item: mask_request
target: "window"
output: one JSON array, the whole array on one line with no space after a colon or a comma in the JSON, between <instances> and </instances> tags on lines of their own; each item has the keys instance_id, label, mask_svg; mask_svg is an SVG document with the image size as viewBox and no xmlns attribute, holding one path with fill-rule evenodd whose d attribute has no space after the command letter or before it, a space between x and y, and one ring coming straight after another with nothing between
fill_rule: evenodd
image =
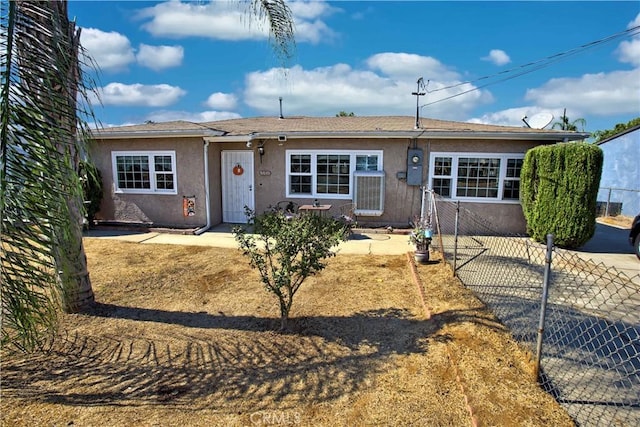
<instances>
[{"instance_id":1,"label":"window","mask_svg":"<svg viewBox=\"0 0 640 427\"><path fill-rule=\"evenodd\" d=\"M498 189L498 178L500 167L500 158L458 158L458 174L456 194L457 197L469 197L496 198Z\"/></svg>"},{"instance_id":2,"label":"window","mask_svg":"<svg viewBox=\"0 0 640 427\"><path fill-rule=\"evenodd\" d=\"M431 175L430 180L432 189L441 196L464 200L494 200L515 201L519 200L520 172L523 160L523 155L517 154L483 154L479 156L478 153L434 153L430 167Z\"/></svg>"},{"instance_id":3,"label":"window","mask_svg":"<svg viewBox=\"0 0 640 427\"><path fill-rule=\"evenodd\" d=\"M358 171L369 172L382 170L382 151L329 151L325 150L313 151L303 150L299 151L287 150L287 197L312 197L351 198L353 193L353 172Z\"/></svg>"},{"instance_id":4,"label":"window","mask_svg":"<svg viewBox=\"0 0 640 427\"><path fill-rule=\"evenodd\" d=\"M435 157L435 163L433 169L432 189L438 194L444 197L451 197L451 172L452 158L448 157Z\"/></svg>"},{"instance_id":5,"label":"window","mask_svg":"<svg viewBox=\"0 0 640 427\"><path fill-rule=\"evenodd\" d=\"M356 171L376 171L380 170L379 165L379 156L376 154L367 154L357 155L356 153Z\"/></svg>"},{"instance_id":6,"label":"window","mask_svg":"<svg viewBox=\"0 0 640 427\"><path fill-rule=\"evenodd\" d=\"M503 195L503 199L510 199L519 200L520 178L520 174L523 162L523 159L508 159L507 162L506 175L504 180Z\"/></svg>"},{"instance_id":7,"label":"window","mask_svg":"<svg viewBox=\"0 0 640 427\"><path fill-rule=\"evenodd\" d=\"M292 155L289 160L290 160L289 172L290 182L289 191L293 194L311 194L312 190L311 155L297 154L299 155Z\"/></svg>"},{"instance_id":8,"label":"window","mask_svg":"<svg viewBox=\"0 0 640 427\"><path fill-rule=\"evenodd\" d=\"M171 151L165 152L112 152L112 160L115 188L115 192L126 193L152 193L177 194L177 190L175 170L175 152Z\"/></svg>"},{"instance_id":9,"label":"window","mask_svg":"<svg viewBox=\"0 0 640 427\"><path fill-rule=\"evenodd\" d=\"M350 190L350 155L335 155L317 155L316 194L332 195L339 194L348 195Z\"/></svg>"}]
</instances>

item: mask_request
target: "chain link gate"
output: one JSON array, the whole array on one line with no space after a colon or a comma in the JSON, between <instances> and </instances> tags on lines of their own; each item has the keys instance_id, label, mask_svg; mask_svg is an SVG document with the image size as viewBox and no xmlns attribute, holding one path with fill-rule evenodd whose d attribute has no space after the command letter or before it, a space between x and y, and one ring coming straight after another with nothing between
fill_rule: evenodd
<instances>
[{"instance_id":1,"label":"chain link gate","mask_svg":"<svg viewBox=\"0 0 640 427\"><path fill-rule=\"evenodd\" d=\"M432 194L436 201L442 239L434 239L433 248L440 251L464 285L472 290L511 331L513 336L540 358L539 378L540 385L557 399L580 426L640 426L640 274L630 277L613 268L583 258L575 252L551 246L553 253L548 253L545 245L534 242L526 236L501 234L496 227L454 202ZM548 286L544 292L545 265L549 265Z\"/></svg>"}]
</instances>

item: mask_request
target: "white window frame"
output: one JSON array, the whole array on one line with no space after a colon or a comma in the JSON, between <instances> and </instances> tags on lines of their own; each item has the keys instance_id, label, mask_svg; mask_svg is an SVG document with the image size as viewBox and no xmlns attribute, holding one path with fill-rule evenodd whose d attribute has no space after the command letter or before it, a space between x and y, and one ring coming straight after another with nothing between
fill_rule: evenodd
<instances>
[{"instance_id":1,"label":"white window frame","mask_svg":"<svg viewBox=\"0 0 640 427\"><path fill-rule=\"evenodd\" d=\"M503 180L501 181L502 185L502 192L501 194L503 198L504 198L504 183L508 181L512 181L520 183L519 184L519 190L518 191L520 192L522 188L520 185L521 182L520 177L510 177L506 175L506 173L508 166L508 160L524 160L524 155L522 158L508 157L506 162L505 169L505 176ZM503 200L508 201L515 201L520 199L504 199L503 199ZM520 168L521 170L522 168L522 164Z\"/></svg>"},{"instance_id":2,"label":"white window frame","mask_svg":"<svg viewBox=\"0 0 640 427\"><path fill-rule=\"evenodd\" d=\"M377 171L383 171L383 150L285 150L286 162L285 178L286 192L286 197L305 199L321 198L328 199L352 199L354 192L354 180L353 176L356 169L356 156L377 156L378 160ZM348 194L330 194L317 192L317 155L349 155L349 190ZM291 163L291 155L311 155L311 173L306 175L311 175L311 194L299 193L290 193ZM303 174L294 174L297 175L305 175Z\"/></svg>"},{"instance_id":3,"label":"white window frame","mask_svg":"<svg viewBox=\"0 0 640 427\"><path fill-rule=\"evenodd\" d=\"M149 194L172 195L176 195L178 186L176 164L176 156L175 151L112 151L112 169L114 192L121 194ZM149 169L150 189L141 189L119 188L117 165L117 158L123 156L146 156L148 159ZM157 189L156 172L154 166L154 161L156 156L170 156L171 160L171 173L173 176L173 189ZM168 172L161 172L160 173L165 174Z\"/></svg>"},{"instance_id":4,"label":"white window frame","mask_svg":"<svg viewBox=\"0 0 640 427\"><path fill-rule=\"evenodd\" d=\"M506 176L507 166L508 159L524 159L524 153L495 153L473 152L430 152L429 175L429 186L431 189L434 178L449 178L451 181L450 195L449 199L454 200L483 203L493 203L516 204L521 202L517 199L503 199L504 182L507 180L520 180L518 179ZM500 159L500 167L498 181L497 197L463 197L457 196L458 170L459 158L496 158ZM452 159L451 172L451 176L434 175L436 157L448 157Z\"/></svg>"}]
</instances>

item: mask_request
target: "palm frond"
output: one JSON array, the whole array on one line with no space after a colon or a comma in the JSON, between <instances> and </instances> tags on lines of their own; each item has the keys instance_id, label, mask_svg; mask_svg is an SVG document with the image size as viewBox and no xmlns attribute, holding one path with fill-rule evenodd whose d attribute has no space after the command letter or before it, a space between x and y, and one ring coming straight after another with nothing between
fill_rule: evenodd
<instances>
[{"instance_id":1,"label":"palm frond","mask_svg":"<svg viewBox=\"0 0 640 427\"><path fill-rule=\"evenodd\" d=\"M290 9L284 0L252 0L252 12L260 19L266 19L269 26L271 40L277 55L283 59L288 59L292 57L295 50L294 23L292 14Z\"/></svg>"}]
</instances>

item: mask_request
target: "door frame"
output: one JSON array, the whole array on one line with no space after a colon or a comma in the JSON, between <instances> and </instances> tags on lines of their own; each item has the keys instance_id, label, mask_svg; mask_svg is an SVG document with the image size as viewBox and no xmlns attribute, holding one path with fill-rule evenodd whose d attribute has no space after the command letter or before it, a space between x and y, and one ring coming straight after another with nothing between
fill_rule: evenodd
<instances>
[{"instance_id":1,"label":"door frame","mask_svg":"<svg viewBox=\"0 0 640 427\"><path fill-rule=\"evenodd\" d=\"M228 193L227 185L227 181L231 175L233 167L232 164L234 163L230 158L234 154L243 156L242 163L247 162L246 167L243 166L243 170L251 172L248 176L248 182L246 182L246 197L243 197L243 200L248 200L251 205L247 204L251 209L255 209L255 165L254 152L251 150L231 149L233 150L221 150L221 174L222 222L227 223L239 223L236 218L229 218L225 214L226 211L225 206L231 204L232 199Z\"/></svg>"}]
</instances>

